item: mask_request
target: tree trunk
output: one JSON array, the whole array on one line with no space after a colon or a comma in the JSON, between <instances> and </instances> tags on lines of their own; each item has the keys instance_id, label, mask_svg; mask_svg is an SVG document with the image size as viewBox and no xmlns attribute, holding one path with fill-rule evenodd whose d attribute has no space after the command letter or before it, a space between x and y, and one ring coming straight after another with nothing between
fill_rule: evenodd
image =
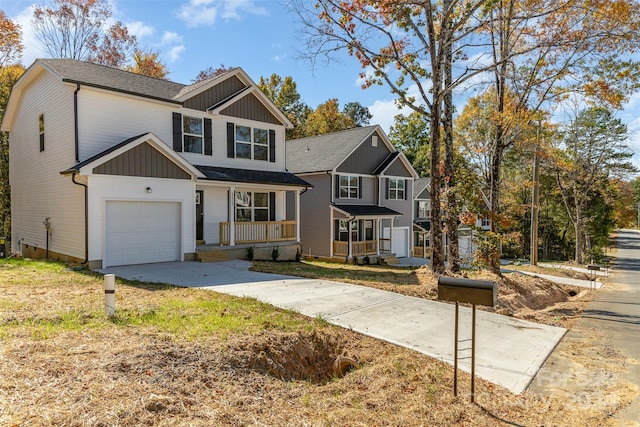
<instances>
[{"instance_id":1,"label":"tree trunk","mask_svg":"<svg viewBox=\"0 0 640 427\"><path fill-rule=\"evenodd\" d=\"M433 273L440 274L444 273L444 264L442 234L442 223L440 189L440 126L439 119L440 108L439 104L434 104L431 116L431 172L430 176L431 180L430 184L431 202L431 269Z\"/></svg>"},{"instance_id":2,"label":"tree trunk","mask_svg":"<svg viewBox=\"0 0 640 427\"><path fill-rule=\"evenodd\" d=\"M458 209L456 197L454 173L453 120L453 99L452 90L448 90L444 95L444 113L443 118L444 140L445 157L444 162L444 183L446 199L446 212L447 252L448 270L454 273L460 272L459 246L458 235ZM451 88L452 84L452 44L451 16L446 16L446 21L443 26L445 33L443 36L444 40L444 53L443 57L444 61L443 67L444 71L444 88ZM452 0L446 0L444 6L444 10L450 10L449 6Z\"/></svg>"}]
</instances>

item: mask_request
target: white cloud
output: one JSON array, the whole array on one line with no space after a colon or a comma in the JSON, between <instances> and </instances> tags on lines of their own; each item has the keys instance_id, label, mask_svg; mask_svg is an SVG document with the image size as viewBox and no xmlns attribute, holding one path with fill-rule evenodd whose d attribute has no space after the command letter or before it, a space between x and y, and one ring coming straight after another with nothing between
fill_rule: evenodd
<instances>
[{"instance_id":1,"label":"white cloud","mask_svg":"<svg viewBox=\"0 0 640 427\"><path fill-rule=\"evenodd\" d=\"M146 24L141 21L136 21L132 22L126 23L125 24L130 33L134 35L139 39L145 37L153 35L155 31L154 27Z\"/></svg>"},{"instance_id":2,"label":"white cloud","mask_svg":"<svg viewBox=\"0 0 640 427\"><path fill-rule=\"evenodd\" d=\"M183 37L175 32L165 31L163 34L161 42L162 45L167 45L179 43L182 43L183 39Z\"/></svg>"},{"instance_id":3,"label":"white cloud","mask_svg":"<svg viewBox=\"0 0 640 427\"><path fill-rule=\"evenodd\" d=\"M167 54L170 63L175 61L179 59L181 55L185 50L186 49L184 45L180 45L170 48Z\"/></svg>"},{"instance_id":4,"label":"white cloud","mask_svg":"<svg viewBox=\"0 0 640 427\"><path fill-rule=\"evenodd\" d=\"M181 5L177 12L178 18L182 20L188 27L192 28L204 25L213 26L217 18L241 20L244 14L264 15L268 14L266 8L259 6L252 0L189 0L189 2Z\"/></svg>"},{"instance_id":5,"label":"white cloud","mask_svg":"<svg viewBox=\"0 0 640 427\"><path fill-rule=\"evenodd\" d=\"M372 115L371 124L377 124L381 126L386 133L388 133L390 128L394 123L394 117L399 114L403 114L407 115L411 113L410 109L406 107L398 109L396 102L393 100L376 100L372 105L368 106L369 111Z\"/></svg>"}]
</instances>

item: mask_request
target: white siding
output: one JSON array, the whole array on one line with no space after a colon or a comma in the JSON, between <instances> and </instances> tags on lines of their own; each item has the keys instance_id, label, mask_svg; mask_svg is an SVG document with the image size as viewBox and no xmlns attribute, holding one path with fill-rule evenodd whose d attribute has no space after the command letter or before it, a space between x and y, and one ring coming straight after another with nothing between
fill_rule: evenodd
<instances>
[{"instance_id":1,"label":"white siding","mask_svg":"<svg viewBox=\"0 0 640 427\"><path fill-rule=\"evenodd\" d=\"M204 238L207 244L220 244L219 229L219 223L228 221L228 189L221 187L207 187L202 189L204 190Z\"/></svg>"},{"instance_id":2,"label":"white siding","mask_svg":"<svg viewBox=\"0 0 640 427\"><path fill-rule=\"evenodd\" d=\"M160 179L137 177L127 177L100 175L89 176L89 216L90 220L89 229L89 261L104 260L104 235L105 231L104 222L106 201L135 201L176 202L182 205L182 253L195 253L195 182L187 180ZM146 187L151 187L151 193L146 192Z\"/></svg>"},{"instance_id":3,"label":"white siding","mask_svg":"<svg viewBox=\"0 0 640 427\"><path fill-rule=\"evenodd\" d=\"M162 104L120 94L99 91L83 85L78 94L78 107L80 150L80 161L84 160L134 136L149 132L153 133L171 147L172 143L172 112L176 109L166 104Z\"/></svg>"},{"instance_id":4,"label":"white siding","mask_svg":"<svg viewBox=\"0 0 640 427\"><path fill-rule=\"evenodd\" d=\"M84 259L84 189L80 186L73 184L69 176L62 176L59 172L73 166L75 162L74 136L73 97L74 87L64 84L58 79L43 72L26 90L16 112L15 120L10 131L10 180L12 191L12 249L17 251L19 242L31 246L46 248L46 234L43 222L49 217L53 229L49 245L50 251L65 254ZM40 114L44 114L45 126L45 151L40 153L38 119Z\"/></svg>"}]
</instances>

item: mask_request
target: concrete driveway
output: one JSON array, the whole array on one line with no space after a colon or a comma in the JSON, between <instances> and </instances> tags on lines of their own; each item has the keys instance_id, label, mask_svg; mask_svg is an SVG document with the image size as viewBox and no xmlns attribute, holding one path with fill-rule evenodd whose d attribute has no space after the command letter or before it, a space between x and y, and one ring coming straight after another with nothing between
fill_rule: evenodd
<instances>
[{"instance_id":1,"label":"concrete driveway","mask_svg":"<svg viewBox=\"0 0 640 427\"><path fill-rule=\"evenodd\" d=\"M179 262L105 268L97 271L105 274L110 273L123 278L148 282L158 282L203 289L244 297L252 297L279 307L296 311L311 317L320 317L333 324L379 339L417 351L452 364L454 343L454 305L422 299L371 288L336 282L247 271L251 264L247 261L233 260L219 263ZM477 312L476 372L478 376L507 388L516 394L524 391L565 333L565 329L525 321L482 311ZM470 373L471 351L471 309L460 307L459 367Z\"/></svg>"}]
</instances>

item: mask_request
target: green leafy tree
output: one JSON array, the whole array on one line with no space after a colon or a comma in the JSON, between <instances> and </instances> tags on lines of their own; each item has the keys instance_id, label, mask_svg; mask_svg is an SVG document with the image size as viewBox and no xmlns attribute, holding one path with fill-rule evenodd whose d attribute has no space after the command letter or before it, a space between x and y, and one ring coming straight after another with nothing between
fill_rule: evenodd
<instances>
[{"instance_id":1,"label":"green leafy tree","mask_svg":"<svg viewBox=\"0 0 640 427\"><path fill-rule=\"evenodd\" d=\"M399 114L394 117L394 123L389 130L389 138L396 148L403 152L420 177L426 177L430 175L430 135L429 124L424 115L416 112L412 112L408 115Z\"/></svg>"},{"instance_id":2,"label":"green leafy tree","mask_svg":"<svg viewBox=\"0 0 640 427\"><path fill-rule=\"evenodd\" d=\"M555 177L568 216L574 228L575 246L575 263L583 263L586 255L592 250L591 240L593 236L594 227L600 227L610 230L608 217L594 213L601 201L607 199L609 179L622 177L637 170L630 160L634 154L627 145L627 127L607 109L594 107L579 112L575 118L560 135L561 144L555 149L553 157L550 161L550 167ZM606 211L600 208L601 213Z\"/></svg>"},{"instance_id":3,"label":"green leafy tree","mask_svg":"<svg viewBox=\"0 0 640 427\"><path fill-rule=\"evenodd\" d=\"M338 100L333 98L320 105L308 115L304 127L303 136L308 137L354 128L355 124L354 120L340 111Z\"/></svg>"},{"instance_id":4,"label":"green leafy tree","mask_svg":"<svg viewBox=\"0 0 640 427\"><path fill-rule=\"evenodd\" d=\"M287 129L286 134L287 139L293 139L301 137L304 130L306 120L311 112L310 108L300 100L300 95L297 90L297 85L291 76L282 77L276 74L272 74L269 78L260 77L258 86L287 117L294 125L294 129Z\"/></svg>"},{"instance_id":5,"label":"green leafy tree","mask_svg":"<svg viewBox=\"0 0 640 427\"><path fill-rule=\"evenodd\" d=\"M348 102L343 108L342 113L347 116L351 118L354 122L356 127L360 127L369 125L371 118L373 117L368 108L363 106L358 102Z\"/></svg>"}]
</instances>

